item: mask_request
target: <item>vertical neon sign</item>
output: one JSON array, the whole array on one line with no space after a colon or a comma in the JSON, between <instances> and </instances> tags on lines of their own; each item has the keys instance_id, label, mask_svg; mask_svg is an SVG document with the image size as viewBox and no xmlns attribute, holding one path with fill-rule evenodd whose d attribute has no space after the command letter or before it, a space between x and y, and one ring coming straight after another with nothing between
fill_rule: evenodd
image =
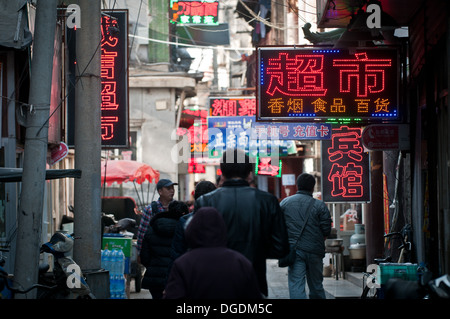
<instances>
[{"instance_id":1,"label":"vertical neon sign","mask_svg":"<svg viewBox=\"0 0 450 319\"><path fill-rule=\"evenodd\" d=\"M127 41L128 37L127 26L127 11L119 11L107 12L105 11L101 19L101 121L101 135L103 147L128 147L128 90Z\"/></svg>"},{"instance_id":2,"label":"vertical neon sign","mask_svg":"<svg viewBox=\"0 0 450 319\"><path fill-rule=\"evenodd\" d=\"M364 151L361 140L361 128L353 128L346 126L337 127L332 129L332 135L331 140L322 140L322 194L324 202L370 202L371 198L369 153Z\"/></svg>"},{"instance_id":3,"label":"vertical neon sign","mask_svg":"<svg viewBox=\"0 0 450 319\"><path fill-rule=\"evenodd\" d=\"M121 10L107 11L102 10L101 27L101 75L101 106L101 142L102 148L129 148L128 89L128 10ZM67 143L70 147L74 146L75 91L76 76L76 28L66 28L66 35L68 50L67 54L68 58L67 105Z\"/></svg>"}]
</instances>

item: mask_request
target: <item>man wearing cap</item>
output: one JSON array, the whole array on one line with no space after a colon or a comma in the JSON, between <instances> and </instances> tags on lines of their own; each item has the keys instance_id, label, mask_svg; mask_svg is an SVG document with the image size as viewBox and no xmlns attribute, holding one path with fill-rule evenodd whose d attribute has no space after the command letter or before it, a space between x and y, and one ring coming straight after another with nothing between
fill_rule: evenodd
<instances>
[{"instance_id":1,"label":"man wearing cap","mask_svg":"<svg viewBox=\"0 0 450 319\"><path fill-rule=\"evenodd\" d=\"M140 252L142 245L142 241L147 230L151 219L155 214L159 212L168 211L169 203L173 201L174 193L174 185L178 185L178 183L175 183L168 179L162 179L158 181L156 188L159 195L159 199L146 207L143 212L137 234L137 244L138 256ZM153 210L156 209L156 211Z\"/></svg>"},{"instance_id":2,"label":"man wearing cap","mask_svg":"<svg viewBox=\"0 0 450 319\"><path fill-rule=\"evenodd\" d=\"M303 173L297 177L297 193L282 200L280 205L285 218L289 240L291 247L295 245L300 235L294 264L288 267L288 283L290 299L306 299L305 286L305 279L308 281L309 295L310 299L324 299L326 298L323 286L323 259L325 255L325 238L331 233L331 215L329 210L324 202L313 198L312 195L316 181L313 175L307 173ZM304 226L303 232L299 233Z\"/></svg>"}]
</instances>

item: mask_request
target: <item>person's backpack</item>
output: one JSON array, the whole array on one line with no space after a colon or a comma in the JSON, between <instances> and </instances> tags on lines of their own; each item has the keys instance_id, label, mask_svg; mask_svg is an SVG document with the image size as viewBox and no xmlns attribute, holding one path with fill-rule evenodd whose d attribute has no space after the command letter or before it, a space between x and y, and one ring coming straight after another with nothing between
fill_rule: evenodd
<instances>
[{"instance_id":1,"label":"person's backpack","mask_svg":"<svg viewBox=\"0 0 450 319\"><path fill-rule=\"evenodd\" d=\"M153 217L157 212L158 214L158 208L157 203L156 201L152 201L151 204L151 217Z\"/></svg>"}]
</instances>

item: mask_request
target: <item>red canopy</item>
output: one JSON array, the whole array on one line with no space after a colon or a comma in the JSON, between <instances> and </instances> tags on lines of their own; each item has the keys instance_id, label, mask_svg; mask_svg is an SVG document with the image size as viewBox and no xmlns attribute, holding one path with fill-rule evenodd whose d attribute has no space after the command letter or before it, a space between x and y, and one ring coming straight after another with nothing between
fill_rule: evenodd
<instances>
[{"instance_id":1,"label":"red canopy","mask_svg":"<svg viewBox=\"0 0 450 319\"><path fill-rule=\"evenodd\" d=\"M102 181L101 179L102 186L106 182L107 185L111 185L114 181L120 184L126 182L131 182L133 181L141 185L145 180L156 183L159 181L160 173L147 164L129 160L111 160L107 161L102 161L101 168Z\"/></svg>"}]
</instances>

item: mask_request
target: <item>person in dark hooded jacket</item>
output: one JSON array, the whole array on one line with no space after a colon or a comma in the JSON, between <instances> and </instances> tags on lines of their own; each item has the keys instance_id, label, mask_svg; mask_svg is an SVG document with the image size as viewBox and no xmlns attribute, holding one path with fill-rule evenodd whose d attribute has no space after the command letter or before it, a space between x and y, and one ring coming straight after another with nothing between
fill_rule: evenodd
<instances>
[{"instance_id":1,"label":"person in dark hooded jacket","mask_svg":"<svg viewBox=\"0 0 450 319\"><path fill-rule=\"evenodd\" d=\"M161 212L152 217L150 221L149 227L146 232L142 244L142 248L140 254L141 263L147 268L142 281L142 288L149 289L153 299L161 299L167 280L171 259L170 255L172 242L176 225L181 216L190 212L186 203L179 201L174 201L169 204L167 212Z\"/></svg>"},{"instance_id":2,"label":"person in dark hooded jacket","mask_svg":"<svg viewBox=\"0 0 450 319\"><path fill-rule=\"evenodd\" d=\"M181 217L177 225L172 243L172 249L171 256L173 260L174 260L187 251L187 244L185 238L185 225L187 220L193 216L194 211ZM201 181L196 185L194 195L194 200L198 199L201 196L216 189L215 184L209 181L203 180L205 181Z\"/></svg>"},{"instance_id":3,"label":"person in dark hooded jacket","mask_svg":"<svg viewBox=\"0 0 450 319\"><path fill-rule=\"evenodd\" d=\"M171 270L165 291L164 299L258 299L262 298L259 288L256 274L250 261L242 254L226 247L227 233L225 221L219 212L214 207L204 207L199 209L187 223L185 237L190 250L175 260Z\"/></svg>"},{"instance_id":4,"label":"person in dark hooded jacket","mask_svg":"<svg viewBox=\"0 0 450 319\"><path fill-rule=\"evenodd\" d=\"M248 181L254 168L249 156L241 149L228 149L223 153L220 165L224 182L221 187L198 198L195 202L195 210L204 207L215 207L224 218L227 229L227 247L235 250L241 253L251 261L256 272L260 289L264 295L268 297L268 290L266 274L266 260L283 258L289 251L289 243L285 220L277 198L271 193L250 186Z\"/></svg>"}]
</instances>

